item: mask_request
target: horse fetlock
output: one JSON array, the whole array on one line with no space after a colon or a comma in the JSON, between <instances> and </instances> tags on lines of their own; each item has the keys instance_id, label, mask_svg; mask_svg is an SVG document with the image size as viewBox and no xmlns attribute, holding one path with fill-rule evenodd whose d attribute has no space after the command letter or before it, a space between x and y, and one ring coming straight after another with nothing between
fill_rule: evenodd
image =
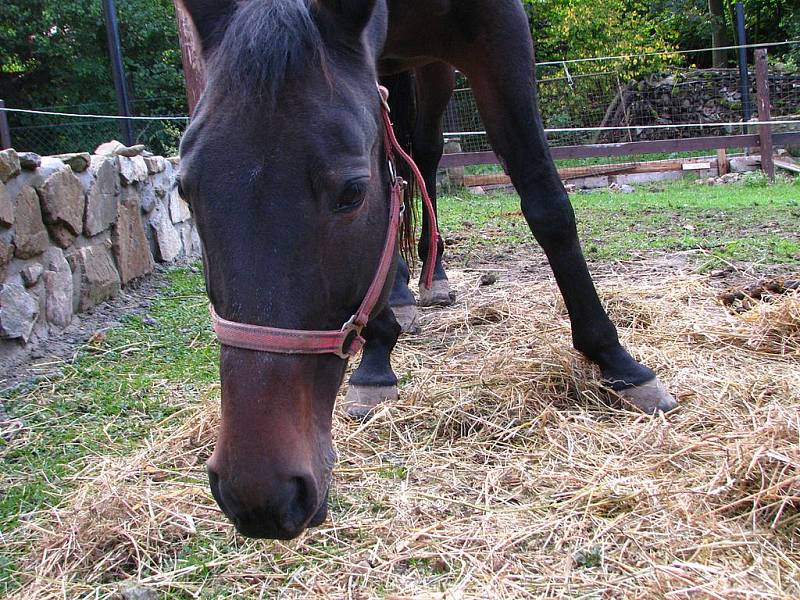
<instances>
[{"instance_id":1,"label":"horse fetlock","mask_svg":"<svg viewBox=\"0 0 800 600\"><path fill-rule=\"evenodd\" d=\"M659 412L668 413L679 407L678 403L658 378L655 378L640 385L621 390L616 393L624 402L633 406L644 413L652 415Z\"/></svg>"},{"instance_id":2,"label":"horse fetlock","mask_svg":"<svg viewBox=\"0 0 800 600\"><path fill-rule=\"evenodd\" d=\"M430 288L421 283L419 289L419 305L424 307L433 306L449 306L455 303L456 299L456 293L451 290L448 279L442 279L440 280L434 280Z\"/></svg>"},{"instance_id":3,"label":"horse fetlock","mask_svg":"<svg viewBox=\"0 0 800 600\"><path fill-rule=\"evenodd\" d=\"M399 397L399 391L397 386L381 386L377 387L353 385L351 384L346 395L344 405L344 412L350 418L356 420L365 420L370 418L378 406L383 403L396 401Z\"/></svg>"}]
</instances>

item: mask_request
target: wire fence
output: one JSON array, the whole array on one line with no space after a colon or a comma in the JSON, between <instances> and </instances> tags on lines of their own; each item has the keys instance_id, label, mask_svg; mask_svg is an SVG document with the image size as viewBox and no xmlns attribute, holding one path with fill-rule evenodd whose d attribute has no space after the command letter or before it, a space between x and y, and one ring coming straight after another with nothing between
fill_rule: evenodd
<instances>
[{"instance_id":1,"label":"wire fence","mask_svg":"<svg viewBox=\"0 0 800 600\"><path fill-rule=\"evenodd\" d=\"M750 116L756 114L756 78L753 69L748 72L748 103L745 107L739 71L734 69L698 69L675 67L627 81L622 77L623 68L615 69L609 64L597 62L604 69L594 73L544 77L537 80L540 109L550 145L554 147L727 135L746 132L748 128L744 121L745 108ZM482 152L491 150L479 113L476 100L469 87L456 89L445 116L445 138L459 143L463 152ZM800 131L800 115L800 73L775 72L768 77L773 120L789 122L777 127L782 131Z\"/></svg>"},{"instance_id":2,"label":"wire fence","mask_svg":"<svg viewBox=\"0 0 800 600\"><path fill-rule=\"evenodd\" d=\"M120 118L115 117L118 105L113 102L96 102L76 105L66 105L39 107L28 112L8 112L9 129L14 147L24 151L31 151L44 155L83 151L91 151L99 145L112 139L122 139ZM142 116L131 120L136 143L144 144L152 152L162 155L176 155L179 142L188 121L185 96L169 96L136 100L133 114ZM175 117L155 118L147 115L167 115L173 112L177 113Z\"/></svg>"},{"instance_id":3,"label":"wire fence","mask_svg":"<svg viewBox=\"0 0 800 600\"><path fill-rule=\"evenodd\" d=\"M672 58L711 51L705 49L680 53L656 53L547 62L539 65L538 93L540 108L551 146L556 147L729 135L748 132L749 125L744 123L743 114L756 114L756 79L754 70L748 71L747 94L749 101L743 98L740 72L734 69L696 69L679 64L664 65L644 76L630 77L631 65L652 56ZM18 149L47 154L92 150L101 143L121 136L118 117L94 118L116 113L116 104L110 101L73 106L41 107L39 111L77 115L7 112L13 145ZM174 154L187 122L185 99L183 95L135 100L135 115L172 115L176 116L138 117L132 123L136 141L157 154ZM454 93L445 115L445 138L459 143L462 152L474 153L491 150L473 93L465 79L459 78L461 85ZM781 123L775 131L800 131L800 72L783 71L773 65L768 80L773 119ZM638 157L611 157L590 160L595 163L634 162ZM771 45L796 45L800 42L789 41ZM685 57L676 62L685 63Z\"/></svg>"}]
</instances>

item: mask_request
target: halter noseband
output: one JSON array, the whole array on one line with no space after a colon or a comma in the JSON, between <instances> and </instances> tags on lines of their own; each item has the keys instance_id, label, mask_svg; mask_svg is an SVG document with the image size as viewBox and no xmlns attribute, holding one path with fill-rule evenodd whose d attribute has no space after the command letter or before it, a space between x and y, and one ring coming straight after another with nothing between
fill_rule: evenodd
<instances>
[{"instance_id":1,"label":"halter noseband","mask_svg":"<svg viewBox=\"0 0 800 600\"><path fill-rule=\"evenodd\" d=\"M375 276L358 310L339 330L318 331L285 329L261 326L230 321L220 317L212 306L211 313L213 328L220 343L225 346L268 353L321 355L332 354L344 359L356 356L365 343L362 333L383 291L394 258L403 212L403 192L406 182L396 174L395 154L408 164L419 187L428 221L429 234L428 261L423 267L422 282L426 287L431 288L438 241L438 231L435 212L422 175L414 161L401 147L394 132L389 113L388 90L379 86L384 127L386 157L391 178L390 215L386 239Z\"/></svg>"}]
</instances>

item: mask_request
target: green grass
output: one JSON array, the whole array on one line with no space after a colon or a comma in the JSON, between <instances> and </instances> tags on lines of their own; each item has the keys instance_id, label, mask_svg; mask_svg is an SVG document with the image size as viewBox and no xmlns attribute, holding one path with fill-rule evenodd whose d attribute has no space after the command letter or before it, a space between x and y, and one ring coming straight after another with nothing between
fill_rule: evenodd
<instances>
[{"instance_id":1,"label":"green grass","mask_svg":"<svg viewBox=\"0 0 800 600\"><path fill-rule=\"evenodd\" d=\"M767 187L757 175L742 183L720 186L698 185L690 181L638 187L636 193L624 194L604 191L587 194L580 193L571 195L586 256L591 260L614 260L640 258L650 252L696 251L696 257L708 266L717 266L728 261L795 265L800 263L800 186L799 182L785 181ZM456 261L468 262L488 247L512 253L519 244L533 244L533 239L520 212L518 196L510 193L497 193L479 197L465 193L439 198L440 220L445 237L451 240L450 256Z\"/></svg>"},{"instance_id":2,"label":"green grass","mask_svg":"<svg viewBox=\"0 0 800 600\"><path fill-rule=\"evenodd\" d=\"M77 361L63 366L59 376L42 380L3 399L9 414L22 420L26 427L13 442L0 450L0 532L10 532L19 524L20 519L58 505L61 499L71 488L70 478L79 472L98 455L115 456L127 454L146 440L159 422L183 407L175 399L174 388L179 385L183 390L204 389L217 378L217 359L205 308L207 304L201 276L185 268L170 272L170 287L154 302L148 315L156 321L154 325L146 325L140 315L124 318L121 326L109 332L105 338L86 347ZM15 585L19 557L3 550L0 562L0 597Z\"/></svg>"}]
</instances>

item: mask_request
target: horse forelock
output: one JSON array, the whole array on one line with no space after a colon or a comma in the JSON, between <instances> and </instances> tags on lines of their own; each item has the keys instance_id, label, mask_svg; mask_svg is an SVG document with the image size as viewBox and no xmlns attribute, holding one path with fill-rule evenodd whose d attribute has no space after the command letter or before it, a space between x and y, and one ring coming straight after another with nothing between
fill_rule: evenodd
<instances>
[{"instance_id":1,"label":"horse forelock","mask_svg":"<svg viewBox=\"0 0 800 600\"><path fill-rule=\"evenodd\" d=\"M327 57L324 42L312 12L316 0L244 0L227 26L221 42L210 58L210 72L217 84L215 88L223 93L227 99L236 99L244 103L251 99L272 104L289 78L313 64L319 65L323 76L327 76Z\"/></svg>"}]
</instances>

